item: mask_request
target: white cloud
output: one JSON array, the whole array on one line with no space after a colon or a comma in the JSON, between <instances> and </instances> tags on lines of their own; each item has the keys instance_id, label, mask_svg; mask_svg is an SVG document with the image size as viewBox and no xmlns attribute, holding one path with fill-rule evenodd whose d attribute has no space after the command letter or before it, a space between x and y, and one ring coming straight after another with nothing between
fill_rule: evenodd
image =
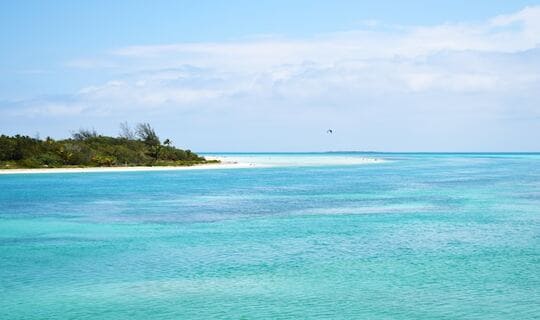
<instances>
[{"instance_id":1,"label":"white cloud","mask_svg":"<svg viewBox=\"0 0 540 320\"><path fill-rule=\"evenodd\" d=\"M274 65L312 61L319 63L347 59L387 58L396 56L407 57L415 57L445 50L473 50L497 52L516 52L533 48L540 44L540 7L528 7L514 14L499 16L483 23L473 24L448 24L425 27L397 27L360 30L322 35L308 39L265 38L257 40L215 43L186 43L166 45L134 46L113 50L111 55L141 59L169 59L192 65L202 64L223 67L248 65L263 68Z\"/></svg>"},{"instance_id":2,"label":"white cloud","mask_svg":"<svg viewBox=\"0 0 540 320\"><path fill-rule=\"evenodd\" d=\"M300 90L295 95L310 96L320 96L327 87L360 90L365 89L370 92L444 90L452 92L467 92L501 90L510 85L514 90L530 82L537 82L538 69L524 70L524 74L507 74L516 65L515 61L506 61L502 64L498 64L493 54L509 53L518 55L523 51L536 48L540 41L540 7L528 7L517 13L495 17L483 23L473 24L450 24L428 27L396 27L327 34L308 39L267 38L233 42L211 43L183 43L179 44L129 47L113 50L109 57L110 63L100 62L108 67L116 63L119 69L137 74L122 79L123 83L120 87L111 82L94 88L83 89L84 97L100 99L123 97L131 103L154 106L161 104L175 103L179 106L215 99L224 99L238 95L262 94L267 97L271 92L284 94L283 86L290 86ZM447 61L430 62L431 57L445 52ZM460 65L451 62L456 59L460 59ZM470 52L465 57L461 52ZM293 90L284 90L294 95Z\"/></svg>"}]
</instances>

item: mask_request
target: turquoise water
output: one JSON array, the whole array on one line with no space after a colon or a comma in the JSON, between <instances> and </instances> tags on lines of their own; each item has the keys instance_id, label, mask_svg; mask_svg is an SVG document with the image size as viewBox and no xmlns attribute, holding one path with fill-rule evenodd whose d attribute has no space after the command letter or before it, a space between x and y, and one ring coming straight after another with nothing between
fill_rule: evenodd
<instances>
[{"instance_id":1,"label":"turquoise water","mask_svg":"<svg viewBox=\"0 0 540 320\"><path fill-rule=\"evenodd\" d=\"M498 154L370 154L390 161L375 164L351 165L310 162L310 166L286 165L264 168L149 172L0 175L0 319L532 319L540 317L540 155ZM322 155L251 155L255 157L288 157L297 159ZM344 154L349 157L366 155Z\"/></svg>"}]
</instances>

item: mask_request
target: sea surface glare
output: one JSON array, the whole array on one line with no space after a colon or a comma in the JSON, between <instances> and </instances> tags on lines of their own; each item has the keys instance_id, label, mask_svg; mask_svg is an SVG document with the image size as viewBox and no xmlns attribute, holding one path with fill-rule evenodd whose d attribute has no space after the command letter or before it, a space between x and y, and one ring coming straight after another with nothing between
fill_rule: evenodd
<instances>
[{"instance_id":1,"label":"sea surface glare","mask_svg":"<svg viewBox=\"0 0 540 320\"><path fill-rule=\"evenodd\" d=\"M252 159L280 159L275 166L217 170L1 175L0 180L0 319L410 319L540 319L540 154L345 154L285 154L241 155ZM376 157L386 162L363 164L347 164L339 157Z\"/></svg>"}]
</instances>

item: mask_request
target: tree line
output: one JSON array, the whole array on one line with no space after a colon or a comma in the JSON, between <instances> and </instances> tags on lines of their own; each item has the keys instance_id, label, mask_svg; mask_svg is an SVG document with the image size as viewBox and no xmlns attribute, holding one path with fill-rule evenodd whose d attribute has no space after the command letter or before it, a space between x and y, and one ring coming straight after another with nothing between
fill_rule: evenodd
<instances>
[{"instance_id":1,"label":"tree line","mask_svg":"<svg viewBox=\"0 0 540 320\"><path fill-rule=\"evenodd\" d=\"M81 129L73 133L69 139L56 140L49 137L45 139L35 138L23 135L8 136L0 134L0 168L16 168L79 167L126 166L155 166L178 165L191 165L211 162L189 150L185 150L174 147L171 140L166 139L162 142L152 127L147 123L139 123L133 129L126 123L122 123L120 127L120 133L118 137L114 137L98 134L95 130Z\"/></svg>"}]
</instances>

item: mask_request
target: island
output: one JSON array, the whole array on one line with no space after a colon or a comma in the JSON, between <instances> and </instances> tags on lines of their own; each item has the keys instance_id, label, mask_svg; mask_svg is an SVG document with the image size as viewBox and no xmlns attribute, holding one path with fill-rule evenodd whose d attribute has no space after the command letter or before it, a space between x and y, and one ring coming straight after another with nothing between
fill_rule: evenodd
<instances>
[{"instance_id":1,"label":"island","mask_svg":"<svg viewBox=\"0 0 540 320\"><path fill-rule=\"evenodd\" d=\"M214 159L207 159L187 149L181 149L174 147L170 139L161 140L149 123L139 123L132 129L126 122L120 125L120 133L118 137L107 136L99 134L93 129L81 129L72 133L70 138L58 140L48 137L44 139L22 135L9 136L4 134L0 135L0 169L60 168L127 167L191 166L205 164L216 164L221 161Z\"/></svg>"}]
</instances>

